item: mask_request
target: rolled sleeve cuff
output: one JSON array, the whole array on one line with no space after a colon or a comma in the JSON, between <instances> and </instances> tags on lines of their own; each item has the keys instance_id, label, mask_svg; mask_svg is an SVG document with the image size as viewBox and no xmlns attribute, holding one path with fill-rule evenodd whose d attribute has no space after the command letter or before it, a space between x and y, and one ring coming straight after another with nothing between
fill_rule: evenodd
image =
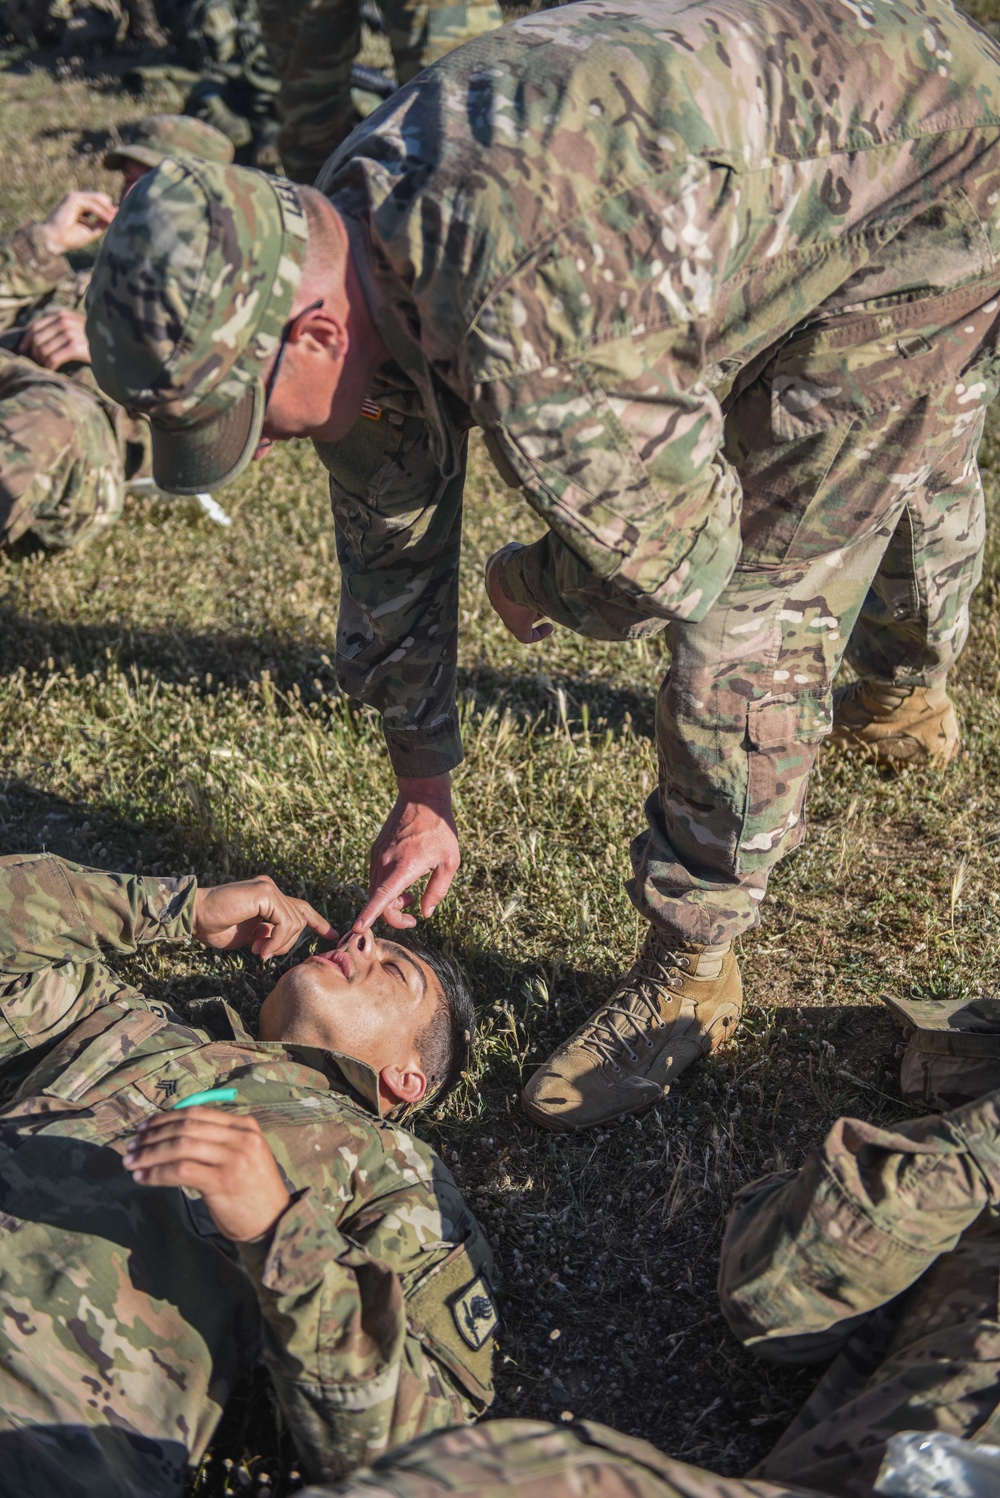
<instances>
[{"instance_id":1,"label":"rolled sleeve cuff","mask_svg":"<svg viewBox=\"0 0 1000 1498\"><path fill-rule=\"evenodd\" d=\"M496 577L502 591L508 599L522 606L548 610L549 601L546 595L543 573L543 543L539 541L510 551L496 561Z\"/></svg>"},{"instance_id":2,"label":"rolled sleeve cuff","mask_svg":"<svg viewBox=\"0 0 1000 1498\"><path fill-rule=\"evenodd\" d=\"M72 273L68 260L62 255L53 255L46 246L41 225L32 221L17 231L10 240L10 247L19 264L41 285L53 287Z\"/></svg>"},{"instance_id":3,"label":"rolled sleeve cuff","mask_svg":"<svg viewBox=\"0 0 1000 1498\"><path fill-rule=\"evenodd\" d=\"M271 1233L260 1239L236 1245L242 1266L255 1284L273 1296L300 1295L314 1289L322 1281L330 1263L346 1252L348 1245L336 1226L333 1210L310 1186L295 1196Z\"/></svg>"},{"instance_id":4,"label":"rolled sleeve cuff","mask_svg":"<svg viewBox=\"0 0 1000 1498\"><path fill-rule=\"evenodd\" d=\"M383 731L393 770L398 778L429 778L446 774L462 763L464 756L456 711L434 729L394 729L383 723Z\"/></svg>"}]
</instances>

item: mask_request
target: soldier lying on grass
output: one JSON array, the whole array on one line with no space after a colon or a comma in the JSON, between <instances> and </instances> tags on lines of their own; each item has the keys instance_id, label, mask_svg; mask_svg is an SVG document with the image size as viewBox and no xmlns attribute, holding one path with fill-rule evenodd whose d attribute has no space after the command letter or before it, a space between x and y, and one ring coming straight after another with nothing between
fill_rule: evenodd
<instances>
[{"instance_id":1,"label":"soldier lying on grass","mask_svg":"<svg viewBox=\"0 0 1000 1498\"><path fill-rule=\"evenodd\" d=\"M939 1433L974 1445L956 1453L974 1459L978 1442L996 1442L1000 1387L998 1284L1000 1266L1000 1090L942 1116L915 1119L889 1130L842 1118L800 1171L775 1174L747 1187L737 1200L722 1245L719 1290L725 1317L744 1344L769 1360L802 1365L833 1359L798 1416L747 1479L721 1477L664 1455L646 1442L586 1421L560 1427L524 1420L496 1421L430 1438L327 1491L356 1498L500 1498L512 1491L534 1498L839 1498L870 1498L891 1439L905 1432ZM934 1448L921 1452L913 1442L910 1460L925 1463L921 1485L877 1490L951 1494L988 1490L933 1481Z\"/></svg>"},{"instance_id":2,"label":"soldier lying on grass","mask_svg":"<svg viewBox=\"0 0 1000 1498\"><path fill-rule=\"evenodd\" d=\"M490 1254L451 1177L433 1152L388 1116L442 1097L467 1063L473 1021L468 993L452 965L437 955L355 935L285 971L263 1004L256 1041L221 997L202 1001L193 1022L130 987L106 965L105 954L190 936L223 951L247 946L264 959L286 953L307 929L335 939L330 923L303 901L288 898L267 877L201 890L195 881L97 873L46 855L0 858L0 1259L5 1310L0 1337L0 1492L116 1497L180 1493L186 1465L202 1457L237 1378L262 1359L307 1471L333 1477L418 1434L473 1418L489 1404L493 1311L488 1281ZM226 1107L175 1106L217 1087L232 1091Z\"/></svg>"}]
</instances>

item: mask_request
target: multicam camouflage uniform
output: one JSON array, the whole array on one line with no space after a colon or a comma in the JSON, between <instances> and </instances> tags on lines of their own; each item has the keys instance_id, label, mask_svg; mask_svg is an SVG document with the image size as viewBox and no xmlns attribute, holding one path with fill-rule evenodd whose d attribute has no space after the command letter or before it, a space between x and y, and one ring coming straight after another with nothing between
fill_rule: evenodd
<instances>
[{"instance_id":1,"label":"multicam camouflage uniform","mask_svg":"<svg viewBox=\"0 0 1000 1498\"><path fill-rule=\"evenodd\" d=\"M361 0L258 0L258 9L271 60L281 82L278 106L282 124L277 143L285 170L294 181L311 183L329 156L357 124L358 116L351 99L351 68L361 46ZM499 27L503 20L495 0L381 0L398 81L402 84L460 44Z\"/></svg>"},{"instance_id":2,"label":"multicam camouflage uniform","mask_svg":"<svg viewBox=\"0 0 1000 1498\"><path fill-rule=\"evenodd\" d=\"M1000 315L1000 50L947 1L710 0L671 4L596 0L522 18L450 55L383 105L326 167L317 184L344 215L377 329L394 360L372 392L382 420L361 419L345 442L318 447L329 470L343 576L338 666L345 688L379 708L398 775L439 775L461 760L455 705L456 585L467 428L481 425L496 465L550 528L542 541L505 557L497 578L508 596L583 634L614 639L665 629L672 662L657 705L660 787L647 804L649 829L633 842L633 902L665 935L696 943L725 943L755 923L770 868L801 839L806 778L831 719L830 686L852 632L851 658L864 670L892 627L904 591L935 621L919 672L943 675L964 643L983 542L983 502L975 455L987 405L996 393Z\"/></svg>"},{"instance_id":3,"label":"multicam camouflage uniform","mask_svg":"<svg viewBox=\"0 0 1000 1498\"><path fill-rule=\"evenodd\" d=\"M500 1498L510 1490L537 1498L803 1498L821 1493L840 1498L870 1498L889 1437L902 1430L939 1431L975 1441L996 1442L1000 1422L1000 1091L959 1110L886 1130L843 1118L801 1171L772 1176L746 1189L737 1200L723 1243L719 1286L724 1312L741 1341L772 1361L808 1364L836 1357L805 1406L769 1456L745 1479L723 1478L664 1456L650 1445L587 1421L559 1428L526 1421L498 1421L418 1442L338 1486L321 1490L359 1498L434 1498L440 1494Z\"/></svg>"},{"instance_id":4,"label":"multicam camouflage uniform","mask_svg":"<svg viewBox=\"0 0 1000 1498\"><path fill-rule=\"evenodd\" d=\"M181 1493L185 1464L202 1456L235 1381L262 1358L307 1470L331 1478L417 1434L469 1419L489 1403L492 1314L488 1251L448 1172L424 1144L380 1116L377 1079L368 1066L326 1051L254 1041L221 998L203 1003L193 1024L126 985L106 964L105 955L191 934L195 881L106 875L45 856L0 859L0 1270L5 1290L0 1337L0 1487L6 1493L99 1494L104 1498ZM239 1087L237 1109L258 1118L293 1195L270 1239L234 1245L220 1235L199 1197L136 1186L120 1159L138 1124L177 1098L224 1083Z\"/></svg>"},{"instance_id":5,"label":"multicam camouflage uniform","mask_svg":"<svg viewBox=\"0 0 1000 1498\"><path fill-rule=\"evenodd\" d=\"M65 257L48 253L38 224L28 223L0 246L0 335L6 334L0 347L0 546L11 546L27 535L53 550L85 543L117 519L124 504L124 479L140 471L147 453L141 425L129 421L119 407L102 395L88 365L75 365L53 374L14 352L34 314L59 306L83 313L88 276L73 271Z\"/></svg>"},{"instance_id":6,"label":"multicam camouflage uniform","mask_svg":"<svg viewBox=\"0 0 1000 1498\"><path fill-rule=\"evenodd\" d=\"M100 390L90 364L73 362L52 373L15 353L33 318L57 307L83 314L90 273L74 270L66 257L49 251L40 224L31 220L0 245L0 546L7 547L27 539L53 550L84 544L112 524L122 513L127 482L148 471L149 443L146 421L132 418ZM177 116L149 115L125 130L123 140L105 155L104 168L121 172L129 161L151 169L171 151L196 153L204 159L231 161L234 149L226 137L203 123Z\"/></svg>"}]
</instances>

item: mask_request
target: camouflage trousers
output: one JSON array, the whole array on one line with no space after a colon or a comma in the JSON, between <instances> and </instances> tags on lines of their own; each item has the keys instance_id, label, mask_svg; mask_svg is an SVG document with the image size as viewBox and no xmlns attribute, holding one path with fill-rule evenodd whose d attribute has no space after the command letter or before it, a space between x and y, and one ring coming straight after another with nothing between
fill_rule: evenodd
<instances>
[{"instance_id":1,"label":"camouflage trousers","mask_svg":"<svg viewBox=\"0 0 1000 1498\"><path fill-rule=\"evenodd\" d=\"M727 402L725 452L740 474L744 493L742 557L730 583L702 622L669 626L670 667L658 696L656 720L659 784L645 806L649 828L633 840L630 896L641 913L666 932L694 942L728 942L756 923L771 867L802 840L806 784L819 746L830 728L832 682L844 656L863 674L915 685L940 681L955 662L968 633L970 597L980 577L984 532L983 496L976 458L986 407L997 391L996 284L980 281L953 292L893 306L854 307L815 322L748 371ZM812 385L815 403L802 408L802 390Z\"/></svg>"},{"instance_id":2,"label":"camouflage trousers","mask_svg":"<svg viewBox=\"0 0 1000 1498\"><path fill-rule=\"evenodd\" d=\"M27 538L47 548L62 549L82 545L114 523L123 508L125 475L118 437L100 401L73 380L44 372L31 361L0 349L0 546L8 547Z\"/></svg>"},{"instance_id":3,"label":"camouflage trousers","mask_svg":"<svg viewBox=\"0 0 1000 1498\"><path fill-rule=\"evenodd\" d=\"M259 0L259 15L272 64L282 83L277 106L282 122L277 144L285 170L294 181L311 184L326 160L359 121L351 97L351 68L361 46L360 0ZM422 69L463 42L497 28L503 19L494 0L383 0L380 6L386 22L398 83L406 83Z\"/></svg>"}]
</instances>

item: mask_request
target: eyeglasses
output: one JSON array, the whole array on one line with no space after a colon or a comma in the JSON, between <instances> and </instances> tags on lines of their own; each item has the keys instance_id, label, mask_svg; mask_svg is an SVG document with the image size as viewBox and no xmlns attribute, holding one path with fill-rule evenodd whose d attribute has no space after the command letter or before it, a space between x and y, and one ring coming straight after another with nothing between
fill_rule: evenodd
<instances>
[{"instance_id":1,"label":"eyeglasses","mask_svg":"<svg viewBox=\"0 0 1000 1498\"><path fill-rule=\"evenodd\" d=\"M285 322L280 335L276 359L264 384L265 410L272 394L282 362L289 338L297 322L303 317L315 310L322 308L325 302L321 297Z\"/></svg>"}]
</instances>

